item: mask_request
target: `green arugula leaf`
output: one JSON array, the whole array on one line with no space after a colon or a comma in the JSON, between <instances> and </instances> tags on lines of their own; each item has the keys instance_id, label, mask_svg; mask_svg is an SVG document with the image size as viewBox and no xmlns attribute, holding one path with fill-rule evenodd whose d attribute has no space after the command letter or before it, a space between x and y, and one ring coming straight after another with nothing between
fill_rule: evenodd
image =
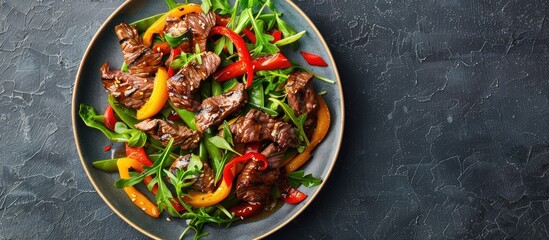
<instances>
[{"instance_id":1,"label":"green arugula leaf","mask_svg":"<svg viewBox=\"0 0 549 240\"><path fill-rule=\"evenodd\" d=\"M121 67L121 71L124 72L128 73L127 72L129 71L127 63L124 61Z\"/></svg>"},{"instance_id":2,"label":"green arugula leaf","mask_svg":"<svg viewBox=\"0 0 549 240\"><path fill-rule=\"evenodd\" d=\"M234 146L233 138L232 134L230 130L229 123L228 125L227 121L224 121L223 126L223 136L226 141L232 146Z\"/></svg>"},{"instance_id":3,"label":"green arugula leaf","mask_svg":"<svg viewBox=\"0 0 549 240\"><path fill-rule=\"evenodd\" d=\"M203 164L200 158L192 153L189 163L185 169L178 169L175 176L171 171L164 169L165 175L169 178L171 183L174 187L176 191L176 195L179 199L177 200L182 200L180 196L184 196L183 189L192 186L196 182L197 176L199 176L203 168Z\"/></svg>"},{"instance_id":4,"label":"green arugula leaf","mask_svg":"<svg viewBox=\"0 0 549 240\"><path fill-rule=\"evenodd\" d=\"M131 26L135 26L140 33L144 32L145 31L157 20L162 17L165 13L162 13L149 17L143 19L130 23Z\"/></svg>"},{"instance_id":5,"label":"green arugula leaf","mask_svg":"<svg viewBox=\"0 0 549 240\"><path fill-rule=\"evenodd\" d=\"M179 4L174 0L165 0L165 1L168 6L169 10L170 10L178 6Z\"/></svg>"},{"instance_id":6,"label":"green arugula leaf","mask_svg":"<svg viewBox=\"0 0 549 240\"><path fill-rule=\"evenodd\" d=\"M210 138L209 137L209 141L217 147L225 150L230 151L240 156L242 155L236 151L225 139L219 136L214 136Z\"/></svg>"},{"instance_id":7,"label":"green arugula leaf","mask_svg":"<svg viewBox=\"0 0 549 240\"><path fill-rule=\"evenodd\" d=\"M296 35L296 31L292 28L283 20L281 18L278 12L274 11L275 15L276 22L277 28L281 31L284 38L288 38L292 36L292 35ZM295 41L292 45L295 51L296 48L297 50L298 45Z\"/></svg>"},{"instance_id":8,"label":"green arugula leaf","mask_svg":"<svg viewBox=\"0 0 549 240\"><path fill-rule=\"evenodd\" d=\"M245 11L250 18L250 22L254 30L256 38L256 42L255 47L253 55L256 56L264 54L274 54L280 51L278 47L271 42L274 38L274 37L264 32L264 21L257 19L257 20L253 18L253 14L250 8Z\"/></svg>"},{"instance_id":9,"label":"green arugula leaf","mask_svg":"<svg viewBox=\"0 0 549 240\"><path fill-rule=\"evenodd\" d=\"M209 12L211 7L212 7L212 3L211 0L202 0L201 8L204 13L208 13Z\"/></svg>"},{"instance_id":10,"label":"green arugula leaf","mask_svg":"<svg viewBox=\"0 0 549 240\"><path fill-rule=\"evenodd\" d=\"M174 36L170 33L166 33L164 34L164 38L166 41L170 46L170 47L174 48L180 45L181 43L186 42L191 42L192 36L192 31L189 29L184 33L179 36Z\"/></svg>"},{"instance_id":11,"label":"green arugula leaf","mask_svg":"<svg viewBox=\"0 0 549 240\"><path fill-rule=\"evenodd\" d=\"M80 104L79 115L86 125L101 131L109 140L116 142L128 142L129 145L133 147L142 147L146 143L147 137L144 133L138 130L128 129L126 125L122 122L118 122L115 126L115 132L110 131L102 122L95 121L95 118L98 116L94 108L90 106L85 104ZM116 126L123 127L121 131L117 132Z\"/></svg>"},{"instance_id":12,"label":"green arugula leaf","mask_svg":"<svg viewBox=\"0 0 549 240\"><path fill-rule=\"evenodd\" d=\"M214 0L212 1L213 11L218 11L219 9L219 14L226 14L230 13L231 9L228 0Z\"/></svg>"},{"instance_id":13,"label":"green arugula leaf","mask_svg":"<svg viewBox=\"0 0 549 240\"><path fill-rule=\"evenodd\" d=\"M278 116L278 112L270 108L264 107L250 102L249 101L247 105L248 105L253 108L260 110L274 117Z\"/></svg>"},{"instance_id":14,"label":"green arugula leaf","mask_svg":"<svg viewBox=\"0 0 549 240\"><path fill-rule=\"evenodd\" d=\"M306 31L303 31L298 33L284 38L276 42L275 41L275 45L279 47L291 44L298 41L299 39L305 35Z\"/></svg>"},{"instance_id":15,"label":"green arugula leaf","mask_svg":"<svg viewBox=\"0 0 549 240\"><path fill-rule=\"evenodd\" d=\"M299 187L302 184L306 187L310 188L316 186L320 185L322 182L322 180L318 178L313 177L312 174L309 174L305 175L304 170L298 170L300 171L293 172L289 174L288 175L288 180L291 186L295 188Z\"/></svg>"},{"instance_id":16,"label":"green arugula leaf","mask_svg":"<svg viewBox=\"0 0 549 240\"><path fill-rule=\"evenodd\" d=\"M181 53L181 55L176 58L170 65L171 67L175 69L179 69L186 66L194 61L199 64L203 64L202 63L201 53Z\"/></svg>"},{"instance_id":17,"label":"green arugula leaf","mask_svg":"<svg viewBox=\"0 0 549 240\"><path fill-rule=\"evenodd\" d=\"M123 134L129 134L130 136L128 140L127 141L129 146L139 148L144 146L147 140L147 135L143 132L139 130L133 129L129 129L125 123L121 122L117 122L114 129L116 133Z\"/></svg>"}]
</instances>

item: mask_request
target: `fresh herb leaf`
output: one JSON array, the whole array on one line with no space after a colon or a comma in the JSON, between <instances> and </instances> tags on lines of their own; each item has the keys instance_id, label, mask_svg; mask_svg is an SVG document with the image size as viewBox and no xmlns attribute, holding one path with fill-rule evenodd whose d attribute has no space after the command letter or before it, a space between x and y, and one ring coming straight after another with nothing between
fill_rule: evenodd
<instances>
[{"instance_id":1,"label":"fresh herb leaf","mask_svg":"<svg viewBox=\"0 0 549 240\"><path fill-rule=\"evenodd\" d=\"M278 116L278 112L270 108L268 108L249 102L248 101L248 105L253 108L260 110L274 117Z\"/></svg>"},{"instance_id":2,"label":"fresh herb leaf","mask_svg":"<svg viewBox=\"0 0 549 240\"><path fill-rule=\"evenodd\" d=\"M276 42L275 41L275 45L279 47L282 46L288 45L298 41L301 37L305 35L306 31L303 31L298 33L284 38Z\"/></svg>"},{"instance_id":3,"label":"fresh herb leaf","mask_svg":"<svg viewBox=\"0 0 549 240\"><path fill-rule=\"evenodd\" d=\"M230 130L229 123L228 125L227 121L224 121L223 126L223 136L226 141L232 146L234 146L233 138L232 134Z\"/></svg>"},{"instance_id":4,"label":"fresh herb leaf","mask_svg":"<svg viewBox=\"0 0 549 240\"><path fill-rule=\"evenodd\" d=\"M178 6L179 4L174 0L165 0L165 1L168 6L169 10L170 10Z\"/></svg>"},{"instance_id":5,"label":"fresh herb leaf","mask_svg":"<svg viewBox=\"0 0 549 240\"><path fill-rule=\"evenodd\" d=\"M154 178L148 186L149 190L153 188L155 181L158 189L156 196L155 194L158 207L161 212L165 209L173 216L180 216L179 212L175 208L171 202L174 198L172 193L164 181L165 175L166 175L163 168L164 163L169 157L173 143L174 139L172 137L161 155L158 161L154 163L152 167L146 170L144 173L151 172L155 174Z\"/></svg>"},{"instance_id":6,"label":"fresh herb leaf","mask_svg":"<svg viewBox=\"0 0 549 240\"><path fill-rule=\"evenodd\" d=\"M209 12L211 7L212 7L212 3L211 0L202 0L201 8L204 13L208 13Z\"/></svg>"},{"instance_id":7,"label":"fresh herb leaf","mask_svg":"<svg viewBox=\"0 0 549 240\"><path fill-rule=\"evenodd\" d=\"M263 28L264 26L264 21L257 19L257 20L253 18L253 14L251 10L252 9L248 9L244 12L247 13L250 18L250 22L253 27L255 34L256 38L256 42L253 55L256 56L263 54L274 54L280 51L278 47L271 42L275 38L270 35L265 33Z\"/></svg>"},{"instance_id":8,"label":"fresh herb leaf","mask_svg":"<svg viewBox=\"0 0 549 240\"><path fill-rule=\"evenodd\" d=\"M209 137L209 141L214 144L218 148L233 152L234 153L240 156L241 154L236 151L229 143L228 141L223 138L219 136L214 136L210 138Z\"/></svg>"},{"instance_id":9,"label":"fresh herb leaf","mask_svg":"<svg viewBox=\"0 0 549 240\"><path fill-rule=\"evenodd\" d=\"M304 67L299 65L296 65L292 68L296 69L300 69L307 72L311 74L313 74L314 77L320 80L330 84L335 84L335 81L329 79L325 77L312 73L311 71Z\"/></svg>"},{"instance_id":10,"label":"fresh herb leaf","mask_svg":"<svg viewBox=\"0 0 549 240\"><path fill-rule=\"evenodd\" d=\"M123 134L129 134L130 136L127 142L130 147L134 147L139 148L144 146L147 140L147 136L144 132L134 129L129 129L125 123L121 122L117 122L114 129L116 133Z\"/></svg>"},{"instance_id":11,"label":"fresh herb leaf","mask_svg":"<svg viewBox=\"0 0 549 240\"><path fill-rule=\"evenodd\" d=\"M282 19L279 14L275 11L275 16L277 28L282 32L284 38L288 38L292 36L292 35L296 35L296 31L292 28L283 20ZM294 49L297 49L298 46L296 41L292 45Z\"/></svg>"},{"instance_id":12,"label":"fresh herb leaf","mask_svg":"<svg viewBox=\"0 0 549 240\"><path fill-rule=\"evenodd\" d=\"M209 142L209 138L213 137L213 134L211 128L208 128L205 132L204 130L204 135L203 139L206 139L205 143L208 154L210 156L211 162L212 167L215 173L215 182L217 182L220 178L222 174L223 170L224 167L228 160L222 155L221 150L217 147L210 141Z\"/></svg>"},{"instance_id":13,"label":"fresh herb leaf","mask_svg":"<svg viewBox=\"0 0 549 240\"><path fill-rule=\"evenodd\" d=\"M189 163L185 169L178 169L175 176L171 171L164 169L165 174L169 178L171 183L174 187L176 191L176 195L179 198L184 195L183 189L192 186L196 182L197 176L199 176L203 168L203 164L200 158L192 153Z\"/></svg>"},{"instance_id":14,"label":"fresh herb leaf","mask_svg":"<svg viewBox=\"0 0 549 240\"><path fill-rule=\"evenodd\" d=\"M192 37L192 31L189 29L184 33L179 36L174 36L170 33L166 33L164 34L164 38L166 41L170 46L170 47L174 48L180 45L181 43L186 42L190 42Z\"/></svg>"},{"instance_id":15,"label":"fresh herb leaf","mask_svg":"<svg viewBox=\"0 0 549 240\"><path fill-rule=\"evenodd\" d=\"M128 129L125 124L121 122L117 122L115 126L115 131L117 126L123 125L126 127L126 131L117 132L113 132L108 129L102 122L98 122L93 119L98 116L94 108L85 104L80 104L79 115L86 125L93 128L100 130L109 140L116 142L127 142L132 147L142 147L146 143L147 137L144 133L138 130Z\"/></svg>"},{"instance_id":16,"label":"fresh herb leaf","mask_svg":"<svg viewBox=\"0 0 549 240\"><path fill-rule=\"evenodd\" d=\"M330 84L335 84L335 81L329 79L325 77L318 75L315 74L314 77L315 77L320 80L321 80Z\"/></svg>"},{"instance_id":17,"label":"fresh herb leaf","mask_svg":"<svg viewBox=\"0 0 549 240\"><path fill-rule=\"evenodd\" d=\"M121 67L121 71L124 72L128 72L128 66L126 62L123 62L122 66Z\"/></svg>"},{"instance_id":18,"label":"fresh herb leaf","mask_svg":"<svg viewBox=\"0 0 549 240\"><path fill-rule=\"evenodd\" d=\"M242 5L241 4L242 8L243 9L258 7L264 5L266 1L262 0L243 0L241 1Z\"/></svg>"},{"instance_id":19,"label":"fresh herb leaf","mask_svg":"<svg viewBox=\"0 0 549 240\"><path fill-rule=\"evenodd\" d=\"M322 180L318 178L313 177L312 174L309 174L305 175L304 170L299 170L288 174L288 180L291 186L295 188L299 187L302 184L306 187L310 188L316 186L320 185L322 182Z\"/></svg>"},{"instance_id":20,"label":"fresh herb leaf","mask_svg":"<svg viewBox=\"0 0 549 240\"><path fill-rule=\"evenodd\" d=\"M145 31L155 22L165 14L166 13L162 13L149 17L143 19L130 23L130 25L135 26L140 33Z\"/></svg>"},{"instance_id":21,"label":"fresh herb leaf","mask_svg":"<svg viewBox=\"0 0 549 240\"><path fill-rule=\"evenodd\" d=\"M228 0L214 0L211 2L213 7L213 11L218 11L219 9L219 14L225 14L230 13L231 9Z\"/></svg>"},{"instance_id":22,"label":"fresh herb leaf","mask_svg":"<svg viewBox=\"0 0 549 240\"><path fill-rule=\"evenodd\" d=\"M198 64L202 64L202 62L201 53L181 53L181 55L174 60L170 65L172 68L177 69L184 67L193 62L195 62Z\"/></svg>"}]
</instances>

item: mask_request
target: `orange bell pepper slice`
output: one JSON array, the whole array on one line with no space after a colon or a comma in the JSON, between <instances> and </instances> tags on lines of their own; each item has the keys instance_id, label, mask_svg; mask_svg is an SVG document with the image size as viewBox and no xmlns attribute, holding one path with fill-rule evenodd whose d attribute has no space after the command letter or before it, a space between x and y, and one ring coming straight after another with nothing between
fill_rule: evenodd
<instances>
[{"instance_id":1,"label":"orange bell pepper slice","mask_svg":"<svg viewBox=\"0 0 549 240\"><path fill-rule=\"evenodd\" d=\"M317 95L316 97L319 104L319 109L317 114L318 118L316 127L312 135L312 139L309 145L305 148L303 152L299 154L288 163L284 166L287 173L290 173L298 169L310 159L311 153L318 144L323 140L327 133L329 129L330 125L330 113L326 103L321 95Z\"/></svg>"},{"instance_id":2,"label":"orange bell pepper slice","mask_svg":"<svg viewBox=\"0 0 549 240\"><path fill-rule=\"evenodd\" d=\"M165 24L167 17L180 17L189 13L201 13L202 11L201 6L197 4L187 4L185 5L179 6L169 11L157 20L147 29L143 35L143 43L147 46L151 46L153 40L154 34L160 34L163 32Z\"/></svg>"},{"instance_id":3,"label":"orange bell pepper slice","mask_svg":"<svg viewBox=\"0 0 549 240\"><path fill-rule=\"evenodd\" d=\"M125 187L124 190L134 204L144 211L144 212L153 217L158 218L160 214L160 212L156 204L152 202L144 195L134 187L130 186L131 187ZM120 178L125 179L130 178L129 169L131 168L142 171L142 164L136 160L131 158L119 158L117 162L118 170L119 170Z\"/></svg>"},{"instance_id":4,"label":"orange bell pepper slice","mask_svg":"<svg viewBox=\"0 0 549 240\"><path fill-rule=\"evenodd\" d=\"M147 101L137 112L136 118L139 120L143 120L152 117L162 110L163 106L164 106L168 99L168 86L167 88L168 73L166 69L162 67L159 67L154 80L154 85L152 93L150 97Z\"/></svg>"}]
</instances>

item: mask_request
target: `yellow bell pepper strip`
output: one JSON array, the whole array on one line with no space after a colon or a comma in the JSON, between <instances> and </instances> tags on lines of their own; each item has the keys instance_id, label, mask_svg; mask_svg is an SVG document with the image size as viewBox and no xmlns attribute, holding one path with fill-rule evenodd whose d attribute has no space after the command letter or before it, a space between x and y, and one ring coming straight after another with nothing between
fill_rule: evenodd
<instances>
[{"instance_id":1,"label":"yellow bell pepper strip","mask_svg":"<svg viewBox=\"0 0 549 240\"><path fill-rule=\"evenodd\" d=\"M152 117L162 110L163 106L164 106L168 99L168 90L167 86L168 74L165 68L159 67L154 80L154 85L153 90L151 95L145 104L137 111L136 118L139 120L143 120Z\"/></svg>"},{"instance_id":2,"label":"yellow bell pepper strip","mask_svg":"<svg viewBox=\"0 0 549 240\"><path fill-rule=\"evenodd\" d=\"M312 150L323 140L327 133L329 129L330 125L330 113L325 101L322 96L318 95L316 97L319 104L319 109L317 115L317 124L315 129L312 135L312 139L309 145L305 148L303 152L299 154L294 158L287 164L285 165L285 169L288 174L298 169L310 159Z\"/></svg>"},{"instance_id":3,"label":"yellow bell pepper strip","mask_svg":"<svg viewBox=\"0 0 549 240\"><path fill-rule=\"evenodd\" d=\"M189 196L184 197L184 201L188 203L194 207L206 207L211 206L217 204L226 198L230 194L234 178L235 170L235 166L237 163L244 162L251 160L259 161L263 162L263 166L259 170L264 170L268 167L268 162L266 157L259 153L251 152L244 155L235 158L228 163L225 167L223 171L223 177L221 182L215 192L205 193L190 193Z\"/></svg>"},{"instance_id":4,"label":"yellow bell pepper strip","mask_svg":"<svg viewBox=\"0 0 549 240\"><path fill-rule=\"evenodd\" d=\"M160 34L163 32L165 24L167 17L180 17L189 13L202 13L201 5L195 4L186 4L172 9L158 19L147 29L143 35L143 43L147 46L151 46L154 34Z\"/></svg>"},{"instance_id":5,"label":"yellow bell pepper strip","mask_svg":"<svg viewBox=\"0 0 549 240\"><path fill-rule=\"evenodd\" d=\"M130 198L133 203L149 215L153 217L158 218L160 213L156 204L152 202L144 195L140 192L134 187L130 186L123 189ZM130 178L129 169L132 168L137 170L142 169L142 165L137 160L130 158L119 158L117 162L119 173L121 178L126 179Z\"/></svg>"},{"instance_id":6,"label":"yellow bell pepper strip","mask_svg":"<svg viewBox=\"0 0 549 240\"><path fill-rule=\"evenodd\" d=\"M228 183L223 179L215 192L203 193L189 193L189 196L185 196L183 200L192 206L198 208L212 206L219 203L229 195L232 187L232 183Z\"/></svg>"}]
</instances>

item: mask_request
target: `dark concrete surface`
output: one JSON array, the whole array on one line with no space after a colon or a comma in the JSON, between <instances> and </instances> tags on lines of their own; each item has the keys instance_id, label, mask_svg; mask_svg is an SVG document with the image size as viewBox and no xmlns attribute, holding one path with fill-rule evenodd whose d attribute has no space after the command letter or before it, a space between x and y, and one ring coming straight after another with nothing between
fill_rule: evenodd
<instances>
[{"instance_id":1,"label":"dark concrete surface","mask_svg":"<svg viewBox=\"0 0 549 240\"><path fill-rule=\"evenodd\" d=\"M370 0L304 0L295 2L306 12L326 38L339 67L347 108L344 144L334 171L320 195L297 219L269 238L278 239L548 239L549 217L549 146L549 71L547 66L549 58L549 2L529 0ZM94 190L83 171L75 149L70 116L71 97L74 78L85 48L100 25L122 1L118 0L40 1L0 0L0 140L0 239L132 239L144 237L116 216L103 202Z\"/></svg>"}]
</instances>

